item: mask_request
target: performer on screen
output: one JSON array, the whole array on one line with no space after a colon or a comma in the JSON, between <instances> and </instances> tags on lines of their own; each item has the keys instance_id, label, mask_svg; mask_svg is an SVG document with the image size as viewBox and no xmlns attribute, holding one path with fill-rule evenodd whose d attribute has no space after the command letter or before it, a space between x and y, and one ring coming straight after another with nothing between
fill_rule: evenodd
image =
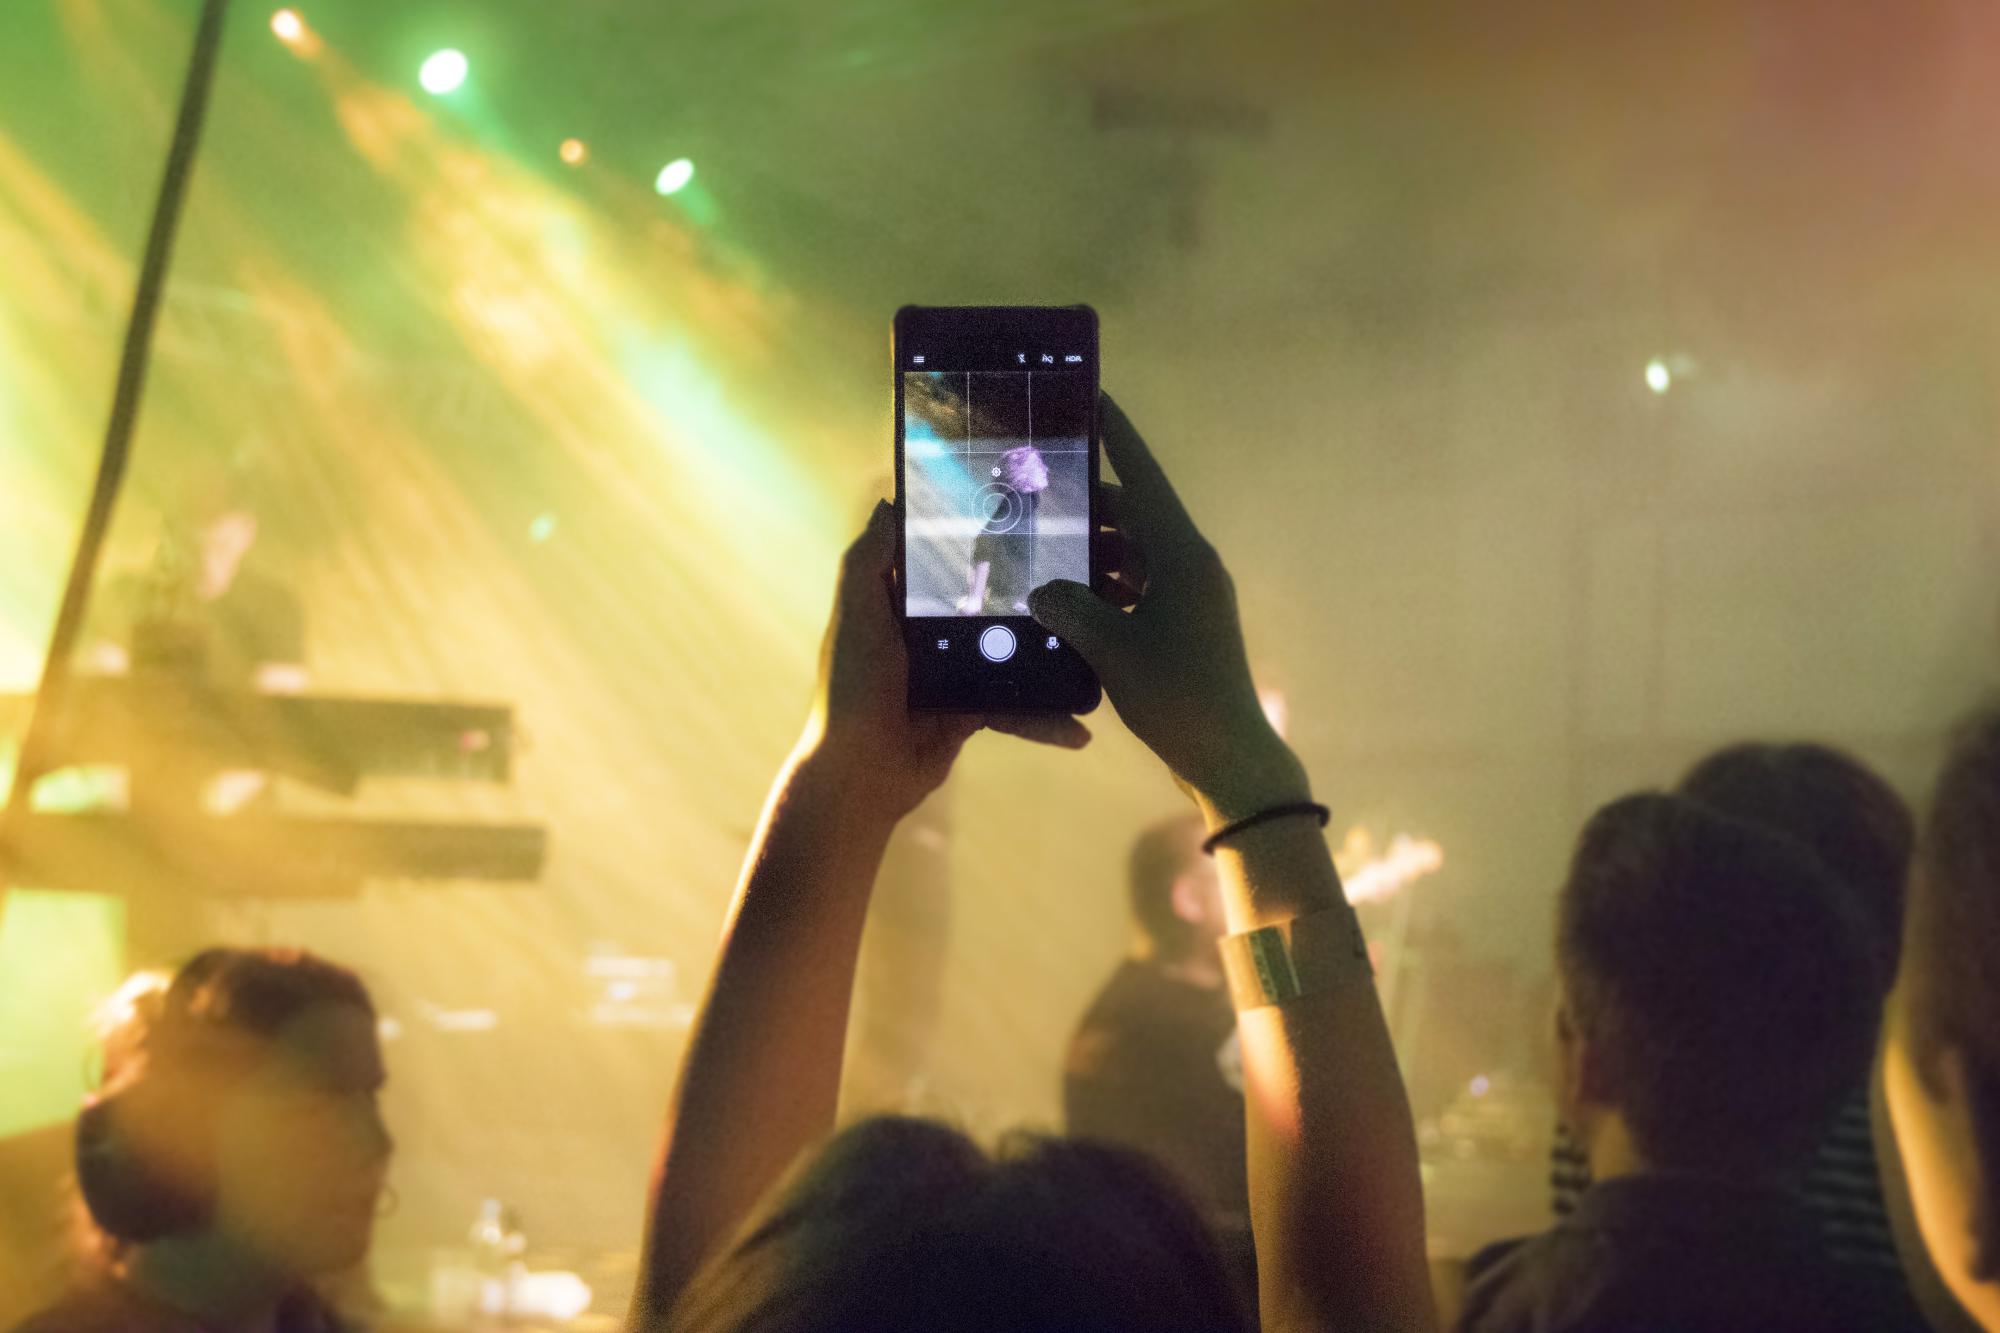
<instances>
[{"instance_id":1,"label":"performer on screen","mask_svg":"<svg viewBox=\"0 0 2000 1333\"><path fill-rule=\"evenodd\" d=\"M1034 445L1021 445L1001 453L994 469L999 478L981 487L976 502L984 526L971 546L969 589L957 606L964 615L1028 615L1027 597L1034 585L1034 546L1038 498L1051 484L1047 463Z\"/></svg>"}]
</instances>

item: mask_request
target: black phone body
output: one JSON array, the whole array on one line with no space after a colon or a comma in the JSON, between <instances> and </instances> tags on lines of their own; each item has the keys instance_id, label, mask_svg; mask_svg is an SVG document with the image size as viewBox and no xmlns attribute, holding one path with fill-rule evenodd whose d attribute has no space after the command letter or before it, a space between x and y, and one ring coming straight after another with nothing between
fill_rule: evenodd
<instances>
[{"instance_id":1,"label":"black phone body","mask_svg":"<svg viewBox=\"0 0 2000 1333\"><path fill-rule=\"evenodd\" d=\"M1097 679L1073 647L1039 627L1026 610L1028 592L1055 578L1094 585L1096 570L1098 343L1096 314L1090 307L922 307L898 310L894 323L898 609L908 655L908 701L913 710L955 712L1090 711L1102 697Z\"/></svg>"}]
</instances>

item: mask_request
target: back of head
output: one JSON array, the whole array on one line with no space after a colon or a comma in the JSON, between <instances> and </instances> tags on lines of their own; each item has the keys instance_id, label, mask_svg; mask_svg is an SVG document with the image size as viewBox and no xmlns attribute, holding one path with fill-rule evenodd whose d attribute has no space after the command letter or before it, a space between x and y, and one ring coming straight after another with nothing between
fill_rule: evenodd
<instances>
[{"instance_id":1,"label":"back of head","mask_svg":"<svg viewBox=\"0 0 2000 1333\"><path fill-rule=\"evenodd\" d=\"M77 1119L76 1164L79 1189L96 1225L117 1242L140 1243L204 1226L213 1205L215 1140L223 1098L257 1068L293 1023L330 1005L350 1006L374 1014L366 989L352 972L300 950L216 948L191 958L131 1023L112 1029L117 1044L106 1046L105 1084Z\"/></svg>"},{"instance_id":2,"label":"back of head","mask_svg":"<svg viewBox=\"0 0 2000 1333\"><path fill-rule=\"evenodd\" d=\"M132 973L94 1012L92 1026L98 1049L101 1087L114 1084L140 1059L147 1041L161 1013L174 976L170 971L149 969Z\"/></svg>"},{"instance_id":3,"label":"back of head","mask_svg":"<svg viewBox=\"0 0 2000 1333\"><path fill-rule=\"evenodd\" d=\"M1884 992L1893 981L1900 949L1905 890L1915 843L1915 822L1907 805L1887 782L1857 759L1818 743L1746 743L1725 748L1700 761L1683 779L1676 790L1727 815L1785 833L1806 846L1854 893Z\"/></svg>"},{"instance_id":4,"label":"back of head","mask_svg":"<svg viewBox=\"0 0 2000 1333\"><path fill-rule=\"evenodd\" d=\"M1964 1206L1970 1237L1970 1276L1990 1288L2000 1287L2000 708L1976 717L1959 731L1941 775L1925 830L1911 913L1909 996L1910 1035L1917 1067L1932 1085L1941 1085L1941 1061L1949 1053L1963 1076L1963 1108L1979 1177L1953 1186L1977 1192ZM1983 1304L2000 1311L2000 1298L1988 1292Z\"/></svg>"},{"instance_id":5,"label":"back of head","mask_svg":"<svg viewBox=\"0 0 2000 1333\"><path fill-rule=\"evenodd\" d=\"M1199 817L1191 813L1163 819L1144 830L1135 842L1128 857L1128 900L1134 923L1150 946L1163 955L1173 958L1199 943L1201 938L1193 924L1175 910L1174 893L1176 882L1200 860L1205 827Z\"/></svg>"},{"instance_id":6,"label":"back of head","mask_svg":"<svg viewBox=\"0 0 2000 1333\"><path fill-rule=\"evenodd\" d=\"M1680 797L1642 794L1614 802L1598 812L1585 828L1559 904L1557 953L1569 1019L1591 1050L1602 1100L1621 1110L1641 1155L1655 1168L1761 1173L1794 1168L1805 1159L1842 1097L1865 1077L1880 1006L1850 899L1817 860L1792 840Z\"/></svg>"},{"instance_id":7,"label":"back of head","mask_svg":"<svg viewBox=\"0 0 2000 1333\"><path fill-rule=\"evenodd\" d=\"M955 1128L919 1119L884 1117L854 1125L775 1187L731 1246L698 1275L675 1311L673 1328L711 1333L804 1333L808 1330L991 1330L1227 1329L1248 1327L1221 1255L1197 1211L1159 1167L1137 1152L1094 1143L1021 1136L991 1157Z\"/></svg>"}]
</instances>

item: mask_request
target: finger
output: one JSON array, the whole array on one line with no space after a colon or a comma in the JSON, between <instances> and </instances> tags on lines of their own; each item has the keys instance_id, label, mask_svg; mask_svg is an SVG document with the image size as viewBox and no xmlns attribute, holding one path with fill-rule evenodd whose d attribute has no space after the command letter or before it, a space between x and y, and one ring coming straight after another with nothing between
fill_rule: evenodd
<instances>
[{"instance_id":1,"label":"finger","mask_svg":"<svg viewBox=\"0 0 2000 1333\"><path fill-rule=\"evenodd\" d=\"M1122 571L1125 566L1130 545L1121 533L1110 531L1100 531L1093 536L1092 547L1096 567L1102 571Z\"/></svg>"},{"instance_id":2,"label":"finger","mask_svg":"<svg viewBox=\"0 0 2000 1333\"><path fill-rule=\"evenodd\" d=\"M1125 614L1080 583L1055 579L1030 593L1030 612L1049 631L1069 641L1099 674L1121 655L1130 628Z\"/></svg>"},{"instance_id":3,"label":"finger","mask_svg":"<svg viewBox=\"0 0 2000 1333\"><path fill-rule=\"evenodd\" d=\"M954 756L967 740L985 725L985 719L973 714L935 714L926 716L927 723L933 727L939 744L950 754Z\"/></svg>"},{"instance_id":4,"label":"finger","mask_svg":"<svg viewBox=\"0 0 2000 1333\"><path fill-rule=\"evenodd\" d=\"M1145 587L1145 563L1142 551L1122 534L1114 532L1099 532L1095 537L1093 547L1096 568L1100 575L1117 578L1136 590Z\"/></svg>"},{"instance_id":5,"label":"finger","mask_svg":"<svg viewBox=\"0 0 2000 1333\"><path fill-rule=\"evenodd\" d=\"M883 499L875 505L862 532L843 554L840 577L842 594L849 598L858 598L873 589L878 590L884 578L889 574L894 552L894 507Z\"/></svg>"},{"instance_id":6,"label":"finger","mask_svg":"<svg viewBox=\"0 0 2000 1333\"><path fill-rule=\"evenodd\" d=\"M1127 610L1137 605L1141 598L1141 593L1119 577L1107 574L1100 577L1094 589L1100 597L1120 610Z\"/></svg>"},{"instance_id":7,"label":"finger","mask_svg":"<svg viewBox=\"0 0 2000 1333\"><path fill-rule=\"evenodd\" d=\"M1076 717L1061 713L1031 714L990 714L982 720L988 729L1034 742L1073 750L1082 748L1090 742L1091 734L1087 727Z\"/></svg>"},{"instance_id":8,"label":"finger","mask_svg":"<svg viewBox=\"0 0 2000 1333\"><path fill-rule=\"evenodd\" d=\"M1108 393L1100 394L1101 436L1105 453L1122 482L1121 507L1124 528L1148 546L1169 542L1179 544L1200 540L1198 532L1173 487L1139 433Z\"/></svg>"},{"instance_id":9,"label":"finger","mask_svg":"<svg viewBox=\"0 0 2000 1333\"><path fill-rule=\"evenodd\" d=\"M1125 504L1124 489L1117 484L1101 482L1096 490L1096 522L1100 528L1116 530L1122 527L1122 516Z\"/></svg>"}]
</instances>

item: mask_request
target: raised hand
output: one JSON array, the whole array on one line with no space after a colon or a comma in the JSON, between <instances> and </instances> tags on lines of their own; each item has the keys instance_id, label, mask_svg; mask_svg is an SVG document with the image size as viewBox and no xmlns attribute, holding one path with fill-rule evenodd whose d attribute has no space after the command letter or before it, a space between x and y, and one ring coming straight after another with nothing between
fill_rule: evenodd
<instances>
[{"instance_id":1,"label":"raised hand","mask_svg":"<svg viewBox=\"0 0 2000 1333\"><path fill-rule=\"evenodd\" d=\"M1263 716L1248 667L1231 578L1215 548L1204 539L1145 442L1108 394L1101 399L1102 445L1122 484L1100 490L1100 508L1111 531L1100 535L1100 557L1110 572L1098 593L1069 581L1051 582L1030 595L1033 614L1040 623L1071 642L1095 670L1122 720L1197 797L1229 817L1251 812L1237 807L1300 798L1305 792L1305 777Z\"/></svg>"},{"instance_id":2,"label":"raised hand","mask_svg":"<svg viewBox=\"0 0 2000 1333\"><path fill-rule=\"evenodd\" d=\"M843 555L832 614L822 646L819 677L805 743L815 759L838 769L843 783L872 809L892 820L903 817L944 781L966 740L983 726L1039 742L1075 749L1088 741L1089 733L1074 717L1036 715L979 717L968 715L911 713L906 706L908 658L893 608L894 509L886 502L878 502L865 529Z\"/></svg>"}]
</instances>

